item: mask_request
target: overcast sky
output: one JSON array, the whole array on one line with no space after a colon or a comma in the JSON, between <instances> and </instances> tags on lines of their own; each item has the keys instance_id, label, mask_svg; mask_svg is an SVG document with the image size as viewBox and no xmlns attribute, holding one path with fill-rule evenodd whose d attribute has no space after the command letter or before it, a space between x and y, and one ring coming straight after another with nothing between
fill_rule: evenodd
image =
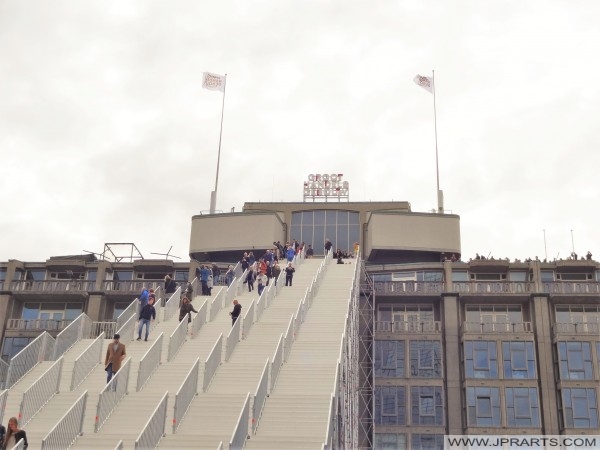
<instances>
[{"instance_id":1,"label":"overcast sky","mask_svg":"<svg viewBox=\"0 0 600 450\"><path fill-rule=\"evenodd\" d=\"M0 260L42 261L53 255L101 252L105 242L134 242L145 257L168 251L187 259L192 215L208 211L215 178L222 94L201 88L202 72L227 73L227 78L217 210L240 210L245 201L302 201L302 184L309 173L340 172L350 184L350 201L408 200L413 211L426 212L436 208L436 183L433 96L413 82L415 74L428 75L435 69L440 185L445 194L445 211L460 215L463 258L479 253L512 258L545 257L544 230L548 257L567 256L572 251L600 255L600 181L600 83L600 3L596 0L434 1L430 0L355 2L342 1L54 0L0 0Z\"/></svg>"}]
</instances>

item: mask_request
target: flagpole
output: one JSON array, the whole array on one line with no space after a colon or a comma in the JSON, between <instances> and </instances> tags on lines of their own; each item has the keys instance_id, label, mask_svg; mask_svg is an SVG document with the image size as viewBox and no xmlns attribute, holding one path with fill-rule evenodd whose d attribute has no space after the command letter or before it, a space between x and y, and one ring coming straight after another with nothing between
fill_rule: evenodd
<instances>
[{"instance_id":1,"label":"flagpole","mask_svg":"<svg viewBox=\"0 0 600 450\"><path fill-rule=\"evenodd\" d=\"M436 96L435 77L434 70L432 70L433 97L434 113L434 122L435 144L436 168L436 183L437 188L436 192L437 196L437 201L438 213L444 213L443 200L443 194L440 189L439 182L439 170L438 153L437 130L437 123L436 100Z\"/></svg>"},{"instance_id":2,"label":"flagpole","mask_svg":"<svg viewBox=\"0 0 600 450\"><path fill-rule=\"evenodd\" d=\"M223 90L222 109L220 129L218 149L218 156L216 170L215 188L211 193L210 214L215 214L216 207L216 203L218 184L219 173L220 161L221 148L222 134L223 123L224 111L225 95L226 87L226 78L227 74L225 74L224 79Z\"/></svg>"}]
</instances>

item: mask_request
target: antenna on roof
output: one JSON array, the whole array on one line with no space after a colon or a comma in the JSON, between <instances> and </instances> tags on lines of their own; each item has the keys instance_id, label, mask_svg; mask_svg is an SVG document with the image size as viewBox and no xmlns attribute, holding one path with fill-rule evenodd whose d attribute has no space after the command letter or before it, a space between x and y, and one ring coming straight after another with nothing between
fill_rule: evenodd
<instances>
[{"instance_id":1,"label":"antenna on roof","mask_svg":"<svg viewBox=\"0 0 600 450\"><path fill-rule=\"evenodd\" d=\"M168 253L162 253L150 252L151 254L165 256L165 260L167 260L170 258L168 257L174 258L181 259L180 257L173 255L170 254L170 252L173 246L171 246L167 252Z\"/></svg>"}]
</instances>

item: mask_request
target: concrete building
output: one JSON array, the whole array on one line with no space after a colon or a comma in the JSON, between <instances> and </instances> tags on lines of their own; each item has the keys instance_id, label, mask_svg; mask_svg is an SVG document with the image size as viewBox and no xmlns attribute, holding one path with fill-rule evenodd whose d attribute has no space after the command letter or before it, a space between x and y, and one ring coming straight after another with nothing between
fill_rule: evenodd
<instances>
[{"instance_id":1,"label":"concrete building","mask_svg":"<svg viewBox=\"0 0 600 450\"><path fill-rule=\"evenodd\" d=\"M332 241L333 248L351 253L355 242L359 243L363 263L360 306L356 316L356 362L359 373L356 393L359 447L385 449L407 448L418 449L443 448L444 434L600 434L598 411L600 391L600 266L595 260L515 261L467 258L461 254L460 219L458 215L413 212L408 202L337 202L246 203L241 213L198 215L191 218L190 263L138 260L111 263L92 257L51 258L42 264L11 261L0 264L0 315L3 325L2 357L7 359L39 333L52 320L58 329L83 310L98 322L111 321L126 307L145 281L160 283L165 273L173 273L180 282L190 281L199 262L214 261L224 264L239 261L241 252L253 250L258 257L276 242L286 243L295 239L313 247L316 257L322 255L325 238Z\"/></svg>"}]
</instances>

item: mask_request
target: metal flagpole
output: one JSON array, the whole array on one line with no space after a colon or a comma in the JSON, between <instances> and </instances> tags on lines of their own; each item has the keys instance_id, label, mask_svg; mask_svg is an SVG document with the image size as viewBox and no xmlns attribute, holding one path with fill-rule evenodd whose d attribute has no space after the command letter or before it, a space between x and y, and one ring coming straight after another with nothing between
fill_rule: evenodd
<instances>
[{"instance_id":1,"label":"metal flagpole","mask_svg":"<svg viewBox=\"0 0 600 450\"><path fill-rule=\"evenodd\" d=\"M444 213L443 198L443 193L440 189L439 184L439 171L438 154L437 131L437 123L436 100L436 96L435 77L434 70L432 70L433 97L434 109L434 120L435 142L436 166L437 198L438 213Z\"/></svg>"},{"instance_id":2,"label":"metal flagpole","mask_svg":"<svg viewBox=\"0 0 600 450\"><path fill-rule=\"evenodd\" d=\"M224 77L223 93L222 108L221 121L219 139L218 152L218 156L216 170L215 188L211 193L210 214L215 214L216 207L216 203L218 184L219 173L220 159L221 148L222 134L223 121L224 113L225 93L226 87L226 80L227 74L225 74Z\"/></svg>"}]
</instances>

